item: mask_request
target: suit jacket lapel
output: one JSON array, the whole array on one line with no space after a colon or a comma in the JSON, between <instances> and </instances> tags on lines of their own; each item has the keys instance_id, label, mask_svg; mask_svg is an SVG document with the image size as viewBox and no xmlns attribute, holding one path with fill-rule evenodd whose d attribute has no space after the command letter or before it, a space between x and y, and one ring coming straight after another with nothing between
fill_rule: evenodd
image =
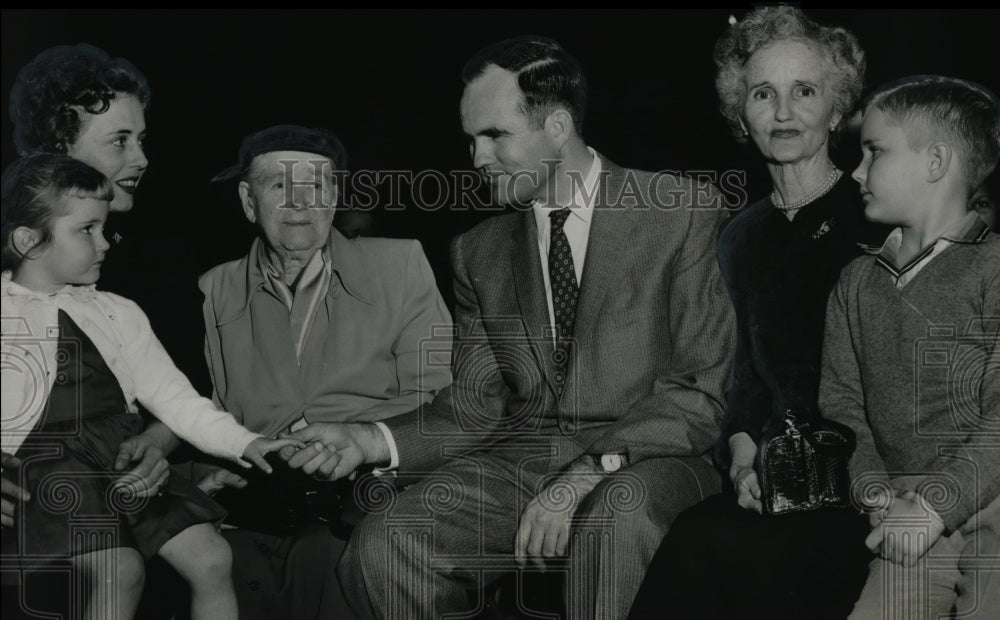
<instances>
[{"instance_id":1,"label":"suit jacket lapel","mask_svg":"<svg viewBox=\"0 0 1000 620\"><path fill-rule=\"evenodd\" d=\"M588 332L600 316L600 309L609 291L616 289L622 273L620 254L628 249L628 218L627 207L622 206L619 199L624 183L624 170L604 159L602 163L609 172L601 177L590 229L574 329L574 336L579 337Z\"/></svg>"},{"instance_id":2,"label":"suit jacket lapel","mask_svg":"<svg viewBox=\"0 0 1000 620\"><path fill-rule=\"evenodd\" d=\"M546 381L555 394L556 386L551 382L555 369L552 359L551 330L537 240L537 227L531 209L521 212L519 225L515 228L512 261L513 275L518 303L531 348Z\"/></svg>"}]
</instances>

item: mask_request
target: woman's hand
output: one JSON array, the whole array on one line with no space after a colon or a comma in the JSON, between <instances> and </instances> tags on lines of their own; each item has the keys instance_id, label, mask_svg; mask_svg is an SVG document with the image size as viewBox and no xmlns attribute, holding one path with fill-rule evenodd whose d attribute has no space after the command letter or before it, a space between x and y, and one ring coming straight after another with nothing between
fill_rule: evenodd
<instances>
[{"instance_id":1,"label":"woman's hand","mask_svg":"<svg viewBox=\"0 0 1000 620\"><path fill-rule=\"evenodd\" d=\"M272 473L272 466L264 459L264 455L273 452L279 451L286 447L305 448L305 444L299 440L287 438L283 439L270 439L263 437L258 437L248 444L243 454L243 458L252 463L268 474ZM252 465L245 465L249 468Z\"/></svg>"},{"instance_id":2,"label":"woman's hand","mask_svg":"<svg viewBox=\"0 0 1000 620\"><path fill-rule=\"evenodd\" d=\"M742 508L753 511L759 514L762 514L761 491L757 474L751 466L750 468L741 468L734 473L732 467L730 473L737 496L737 502Z\"/></svg>"},{"instance_id":3,"label":"woman's hand","mask_svg":"<svg viewBox=\"0 0 1000 620\"><path fill-rule=\"evenodd\" d=\"M732 456L729 476L737 497L738 504L745 509L762 514L761 491L757 474L754 468L757 446L751 437L745 431L732 435L729 439L730 452Z\"/></svg>"},{"instance_id":4,"label":"woman's hand","mask_svg":"<svg viewBox=\"0 0 1000 620\"><path fill-rule=\"evenodd\" d=\"M14 482L5 477L0 477L0 510L0 521L3 527L13 527L15 522L14 518L16 503L30 500L30 494ZM4 452L0 452L2 467L5 470L9 468L17 468L20 464L20 460L11 454Z\"/></svg>"},{"instance_id":5,"label":"woman's hand","mask_svg":"<svg viewBox=\"0 0 1000 620\"><path fill-rule=\"evenodd\" d=\"M169 463L166 458L159 442L145 433L141 433L123 441L120 445L113 465L114 471L123 471L130 465L135 465L121 477L117 484L131 487L130 493L138 498L154 496L166 484L170 471Z\"/></svg>"}]
</instances>

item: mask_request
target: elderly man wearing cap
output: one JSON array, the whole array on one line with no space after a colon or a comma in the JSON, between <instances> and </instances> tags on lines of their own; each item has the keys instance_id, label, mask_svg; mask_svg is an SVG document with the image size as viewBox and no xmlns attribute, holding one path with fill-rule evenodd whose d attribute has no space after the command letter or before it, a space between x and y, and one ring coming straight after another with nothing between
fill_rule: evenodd
<instances>
[{"instance_id":1,"label":"elderly man wearing cap","mask_svg":"<svg viewBox=\"0 0 1000 620\"><path fill-rule=\"evenodd\" d=\"M246 257L214 267L201 277L208 358L216 402L250 429L271 436L317 421L376 421L415 409L450 383L451 320L419 241L370 238L347 239L332 226L346 168L346 153L337 136L325 130L283 125L265 129L243 140L238 163L213 178L213 182L239 178L238 190L245 216L260 230ZM243 617L304 618L331 617L343 609L333 568L344 545L332 535L325 521L332 499L299 503L294 496L314 494L308 474L329 475L315 470L322 458L298 471L286 469L280 481L247 481L227 470L217 469L203 479L202 487L214 492L225 486L248 488L227 490L231 521L245 526L225 533L234 550L234 576ZM297 505L316 508L307 519L295 514ZM282 516L274 528L265 523L267 514ZM293 530L281 529L293 520Z\"/></svg>"}]
</instances>

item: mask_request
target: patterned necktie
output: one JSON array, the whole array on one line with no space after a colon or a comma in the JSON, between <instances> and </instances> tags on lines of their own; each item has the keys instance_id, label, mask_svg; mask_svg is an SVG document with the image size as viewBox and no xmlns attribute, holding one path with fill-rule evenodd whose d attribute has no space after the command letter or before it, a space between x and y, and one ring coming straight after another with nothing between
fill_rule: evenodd
<instances>
[{"instance_id":1,"label":"patterned necktie","mask_svg":"<svg viewBox=\"0 0 1000 620\"><path fill-rule=\"evenodd\" d=\"M571 338L573 334L579 290L572 253L564 229L564 225L570 213L569 209L565 208L550 213L551 229L548 263L556 331L556 342L552 357L557 370L556 382L561 386L565 383L565 369L567 364Z\"/></svg>"}]
</instances>

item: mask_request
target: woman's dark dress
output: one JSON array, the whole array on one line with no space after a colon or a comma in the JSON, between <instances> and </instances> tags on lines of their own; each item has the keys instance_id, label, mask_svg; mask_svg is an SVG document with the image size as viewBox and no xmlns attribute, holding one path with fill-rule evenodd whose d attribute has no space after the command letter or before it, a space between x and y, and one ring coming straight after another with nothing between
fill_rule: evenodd
<instances>
[{"instance_id":1,"label":"woman's dark dress","mask_svg":"<svg viewBox=\"0 0 1000 620\"><path fill-rule=\"evenodd\" d=\"M153 556L166 541L193 524L221 521L226 511L184 477L171 476L159 495L147 499L126 496L112 487L123 474L112 469L120 442L142 431L142 417L128 412L121 387L91 340L61 309L58 314L60 333L57 354L58 373L43 416L16 454L22 461L21 467L8 473L20 472L19 484L31 493L31 500L17 507L15 535L4 535L2 553L56 559L111 547L135 547L147 559Z\"/></svg>"},{"instance_id":2,"label":"woman's dark dress","mask_svg":"<svg viewBox=\"0 0 1000 620\"><path fill-rule=\"evenodd\" d=\"M787 409L815 415L820 375L822 340L827 299L844 266L862 253L859 244L879 246L889 230L865 221L856 185L845 174L828 193L801 209L791 222L766 198L750 206L730 220L721 233L718 248L720 267L735 306L738 325L733 384L728 396L727 411L715 453L717 464L727 471L730 463L728 437L744 431L757 443L765 429L782 425ZM867 519L850 508L764 517L739 507L731 490L708 499L678 517L653 560L629 618L846 618L866 578L870 554L863 543L868 531Z\"/></svg>"}]
</instances>

